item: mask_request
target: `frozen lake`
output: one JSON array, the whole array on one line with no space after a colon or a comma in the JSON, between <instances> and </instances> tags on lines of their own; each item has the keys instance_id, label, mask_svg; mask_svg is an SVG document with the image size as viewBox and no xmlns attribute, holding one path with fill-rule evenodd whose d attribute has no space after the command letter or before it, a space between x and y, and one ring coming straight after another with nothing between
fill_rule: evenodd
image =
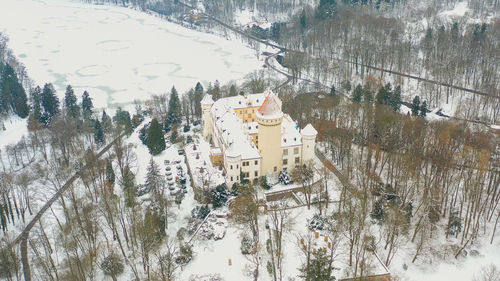
<instances>
[{"instance_id":1,"label":"frozen lake","mask_svg":"<svg viewBox=\"0 0 500 281\"><path fill-rule=\"evenodd\" d=\"M60 97L64 95L64 88L70 83L80 96L84 89L89 91L97 108L132 102L135 99L143 100L154 94L158 94L169 91L174 84L180 93L194 86L198 80L207 84L219 79L220 83L241 79L248 73L261 67L262 63L255 57L255 51L245 46L237 39L231 40L191 30L152 16L126 8L107 6L97 6L63 0L1 0L2 4L0 11L0 31L10 37L9 46L15 54L26 66L30 77L41 86L48 81L53 83Z\"/></svg>"}]
</instances>

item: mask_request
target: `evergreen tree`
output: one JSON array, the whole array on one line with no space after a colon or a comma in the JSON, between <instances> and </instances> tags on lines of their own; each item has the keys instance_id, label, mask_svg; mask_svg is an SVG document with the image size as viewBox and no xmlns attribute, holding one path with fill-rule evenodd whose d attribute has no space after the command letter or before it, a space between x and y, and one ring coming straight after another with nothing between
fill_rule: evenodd
<instances>
[{"instance_id":1,"label":"evergreen tree","mask_svg":"<svg viewBox=\"0 0 500 281\"><path fill-rule=\"evenodd\" d=\"M390 83L389 83L384 86L381 87L378 91L376 96L376 100L377 104L382 105L389 105L392 97L392 87Z\"/></svg>"},{"instance_id":2,"label":"evergreen tree","mask_svg":"<svg viewBox=\"0 0 500 281\"><path fill-rule=\"evenodd\" d=\"M337 279L333 275L331 264L331 259L323 248L320 248L315 251L313 251L312 255L308 264L303 264L302 268L300 268L301 273L305 280L312 281L333 281Z\"/></svg>"},{"instance_id":3,"label":"evergreen tree","mask_svg":"<svg viewBox=\"0 0 500 281\"><path fill-rule=\"evenodd\" d=\"M356 103L360 103L362 99L363 93L362 87L359 83L355 88L352 93L352 97L351 100Z\"/></svg>"},{"instance_id":4,"label":"evergreen tree","mask_svg":"<svg viewBox=\"0 0 500 281\"><path fill-rule=\"evenodd\" d=\"M173 86L170 94L170 98L168 108L168 112L167 123L171 125L175 124L179 124L181 123L182 111L180 100L177 91Z\"/></svg>"},{"instance_id":5,"label":"evergreen tree","mask_svg":"<svg viewBox=\"0 0 500 281\"><path fill-rule=\"evenodd\" d=\"M31 91L30 95L31 109L31 116L35 119L39 121L40 121L42 116L41 105L41 95L42 89L38 86L37 86Z\"/></svg>"},{"instance_id":6,"label":"evergreen tree","mask_svg":"<svg viewBox=\"0 0 500 281\"><path fill-rule=\"evenodd\" d=\"M327 19L332 18L335 16L336 10L336 1L334 0L320 0L319 4L316 11L316 17L320 19Z\"/></svg>"},{"instance_id":7,"label":"evergreen tree","mask_svg":"<svg viewBox=\"0 0 500 281\"><path fill-rule=\"evenodd\" d=\"M221 94L220 83L217 79L214 83L213 89L212 89L211 93L214 100L215 101L221 98Z\"/></svg>"},{"instance_id":8,"label":"evergreen tree","mask_svg":"<svg viewBox=\"0 0 500 281\"><path fill-rule=\"evenodd\" d=\"M198 82L195 87L194 96L194 104L195 114L198 119L200 119L202 114L201 103L202 98L203 100L203 91L204 91L203 87L200 82Z\"/></svg>"},{"instance_id":9,"label":"evergreen tree","mask_svg":"<svg viewBox=\"0 0 500 281\"><path fill-rule=\"evenodd\" d=\"M366 83L363 88L363 101L366 103L372 103L373 101L373 93L372 91Z\"/></svg>"},{"instance_id":10,"label":"evergreen tree","mask_svg":"<svg viewBox=\"0 0 500 281\"><path fill-rule=\"evenodd\" d=\"M150 153L153 155L156 155L160 153L165 150L166 144L165 146L165 141L161 127L158 122L156 118L155 117L152 121L147 134L146 143Z\"/></svg>"},{"instance_id":11,"label":"evergreen tree","mask_svg":"<svg viewBox=\"0 0 500 281\"><path fill-rule=\"evenodd\" d=\"M401 106L402 101L401 98L401 87L398 85L394 90L394 92L390 100L390 105L396 113L397 112L398 112Z\"/></svg>"},{"instance_id":12,"label":"evergreen tree","mask_svg":"<svg viewBox=\"0 0 500 281\"><path fill-rule=\"evenodd\" d=\"M211 191L211 200L213 207L214 208L218 208L223 206L225 205L227 201L229 196L229 192L227 188L226 184L221 184Z\"/></svg>"},{"instance_id":13,"label":"evergreen tree","mask_svg":"<svg viewBox=\"0 0 500 281\"><path fill-rule=\"evenodd\" d=\"M237 96L238 92L237 91L236 85L232 84L230 87L229 91L229 95L230 97L235 96Z\"/></svg>"},{"instance_id":14,"label":"evergreen tree","mask_svg":"<svg viewBox=\"0 0 500 281\"><path fill-rule=\"evenodd\" d=\"M82 113L84 120L90 120L90 119L92 115L93 107L94 107L93 104L92 100L90 97L88 92L86 91L85 90L82 96L82 102L81 106L82 110Z\"/></svg>"},{"instance_id":15,"label":"evergreen tree","mask_svg":"<svg viewBox=\"0 0 500 281\"><path fill-rule=\"evenodd\" d=\"M77 99L71 86L69 84L66 89L64 100L64 107L65 105L67 115L73 119L78 119L80 115L80 108L78 104L77 103Z\"/></svg>"},{"instance_id":16,"label":"evergreen tree","mask_svg":"<svg viewBox=\"0 0 500 281\"><path fill-rule=\"evenodd\" d=\"M95 120L94 125L94 139L96 143L100 146L102 146L105 142L105 136L102 128L101 123L99 120Z\"/></svg>"},{"instance_id":17,"label":"evergreen tree","mask_svg":"<svg viewBox=\"0 0 500 281\"><path fill-rule=\"evenodd\" d=\"M115 174L113 169L112 162L108 159L106 163L106 180L112 185L114 185L115 181Z\"/></svg>"},{"instance_id":18,"label":"evergreen tree","mask_svg":"<svg viewBox=\"0 0 500 281\"><path fill-rule=\"evenodd\" d=\"M417 94L417 96L415 96L412 102L411 111L413 116L418 116L418 115L420 108L420 98Z\"/></svg>"},{"instance_id":19,"label":"evergreen tree","mask_svg":"<svg viewBox=\"0 0 500 281\"><path fill-rule=\"evenodd\" d=\"M302 30L304 31L307 27L307 19L305 10L303 9L300 16L300 25Z\"/></svg>"},{"instance_id":20,"label":"evergreen tree","mask_svg":"<svg viewBox=\"0 0 500 281\"><path fill-rule=\"evenodd\" d=\"M113 116L113 121L128 135L132 134L133 129L131 120L130 115L128 111L125 111L120 108L118 108L114 117Z\"/></svg>"},{"instance_id":21,"label":"evergreen tree","mask_svg":"<svg viewBox=\"0 0 500 281\"><path fill-rule=\"evenodd\" d=\"M428 110L427 106L427 102L425 101L423 101L422 105L420 107L420 112L419 116L422 117L426 117L427 112Z\"/></svg>"},{"instance_id":22,"label":"evergreen tree","mask_svg":"<svg viewBox=\"0 0 500 281\"><path fill-rule=\"evenodd\" d=\"M175 143L177 142L178 134L177 130L177 126L174 126L171 133L170 140L171 143Z\"/></svg>"},{"instance_id":23,"label":"evergreen tree","mask_svg":"<svg viewBox=\"0 0 500 281\"><path fill-rule=\"evenodd\" d=\"M5 64L0 63L0 113L5 112L7 113L12 111L13 112L22 118L28 117L29 112L29 108L27 102L27 96L25 91L23 87L18 80L17 76L13 68L9 64Z\"/></svg>"},{"instance_id":24,"label":"evergreen tree","mask_svg":"<svg viewBox=\"0 0 500 281\"><path fill-rule=\"evenodd\" d=\"M105 110L103 110L101 119L101 123L103 130L103 131L108 132L112 129L112 121L110 117L107 114Z\"/></svg>"},{"instance_id":25,"label":"evergreen tree","mask_svg":"<svg viewBox=\"0 0 500 281\"><path fill-rule=\"evenodd\" d=\"M137 188L135 184L135 176L133 172L131 171L129 166L126 166L123 171L122 179L120 184L123 189L125 197L125 202L126 206L131 207L135 205L137 194Z\"/></svg>"},{"instance_id":26,"label":"evergreen tree","mask_svg":"<svg viewBox=\"0 0 500 281\"><path fill-rule=\"evenodd\" d=\"M54 116L60 113L59 103L60 104L59 100L55 94L55 90L52 84L48 83L44 85L41 97L41 104L43 108L43 113L41 118L42 122L45 126L49 126L50 123L53 117Z\"/></svg>"},{"instance_id":27,"label":"evergreen tree","mask_svg":"<svg viewBox=\"0 0 500 281\"><path fill-rule=\"evenodd\" d=\"M162 180L162 175L161 177L159 166L154 162L153 158L151 158L147 169L147 172L145 186L149 189L147 190L153 191L153 193L157 194L160 192Z\"/></svg>"},{"instance_id":28,"label":"evergreen tree","mask_svg":"<svg viewBox=\"0 0 500 281\"><path fill-rule=\"evenodd\" d=\"M330 89L330 93L329 93L331 97L334 97L336 94L336 89L334 85L332 85Z\"/></svg>"}]
</instances>

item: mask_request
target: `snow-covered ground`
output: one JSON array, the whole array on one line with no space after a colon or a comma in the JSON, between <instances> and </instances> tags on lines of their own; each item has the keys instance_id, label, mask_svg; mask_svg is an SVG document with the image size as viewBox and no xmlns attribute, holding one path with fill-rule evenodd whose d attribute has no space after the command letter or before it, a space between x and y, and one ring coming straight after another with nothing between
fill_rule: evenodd
<instances>
[{"instance_id":1,"label":"snow-covered ground","mask_svg":"<svg viewBox=\"0 0 500 281\"><path fill-rule=\"evenodd\" d=\"M188 29L144 13L121 7L101 5L91 5L78 2L55 0L3 0L0 12L0 31L8 35L10 39L9 46L22 63L26 65L30 77L38 84L52 82L58 92L59 96L63 96L66 85L71 84L77 93L81 94L86 88L94 99L94 105L100 107L146 99L152 95L167 92L174 84L180 93L192 87L200 80L206 84L217 79L222 83L243 78L248 73L263 66L255 56L255 51L243 45L238 39L230 40Z\"/></svg>"},{"instance_id":2,"label":"snow-covered ground","mask_svg":"<svg viewBox=\"0 0 500 281\"><path fill-rule=\"evenodd\" d=\"M0 120L0 150L2 150L5 146L17 143L22 137L22 136L27 134L26 119L22 119L16 116L12 116L4 120ZM5 127L5 131L3 130L3 126Z\"/></svg>"}]
</instances>

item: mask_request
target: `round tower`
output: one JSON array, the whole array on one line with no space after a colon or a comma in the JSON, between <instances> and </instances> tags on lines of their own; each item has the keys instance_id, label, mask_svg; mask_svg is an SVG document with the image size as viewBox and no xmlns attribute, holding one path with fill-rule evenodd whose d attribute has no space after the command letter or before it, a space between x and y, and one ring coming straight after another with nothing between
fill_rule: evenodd
<instances>
[{"instance_id":1,"label":"round tower","mask_svg":"<svg viewBox=\"0 0 500 281\"><path fill-rule=\"evenodd\" d=\"M265 175L269 173L279 173L282 169L281 131L281 125L283 117L283 113L282 113L279 99L271 92L266 97L262 105L259 109L256 114L258 125L258 137L257 142L259 153L262 157L261 166L261 175Z\"/></svg>"},{"instance_id":2,"label":"round tower","mask_svg":"<svg viewBox=\"0 0 500 281\"><path fill-rule=\"evenodd\" d=\"M212 135L212 126L211 109L214 102L211 96L212 95L206 94L202 100L201 101L202 116L203 132L203 137L206 139L210 136Z\"/></svg>"},{"instance_id":3,"label":"round tower","mask_svg":"<svg viewBox=\"0 0 500 281\"><path fill-rule=\"evenodd\" d=\"M307 163L309 161L314 159L315 151L315 144L317 133L317 132L311 124L307 124L301 131L302 141L302 161L303 163Z\"/></svg>"}]
</instances>

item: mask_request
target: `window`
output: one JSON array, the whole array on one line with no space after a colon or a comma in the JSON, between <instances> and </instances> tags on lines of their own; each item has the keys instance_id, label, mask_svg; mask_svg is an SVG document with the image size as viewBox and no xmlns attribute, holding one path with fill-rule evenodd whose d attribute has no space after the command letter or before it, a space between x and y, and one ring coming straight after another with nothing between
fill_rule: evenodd
<instances>
[{"instance_id":1,"label":"window","mask_svg":"<svg viewBox=\"0 0 500 281\"><path fill-rule=\"evenodd\" d=\"M283 165L287 165L288 164L288 160L287 159L283 159Z\"/></svg>"},{"instance_id":2,"label":"window","mask_svg":"<svg viewBox=\"0 0 500 281\"><path fill-rule=\"evenodd\" d=\"M252 113L254 113L254 109L252 109Z\"/></svg>"},{"instance_id":3,"label":"window","mask_svg":"<svg viewBox=\"0 0 500 281\"><path fill-rule=\"evenodd\" d=\"M283 151L283 155L288 155L288 149L284 149Z\"/></svg>"},{"instance_id":4,"label":"window","mask_svg":"<svg viewBox=\"0 0 500 281\"><path fill-rule=\"evenodd\" d=\"M286 143L286 138L283 139L284 143Z\"/></svg>"},{"instance_id":5,"label":"window","mask_svg":"<svg viewBox=\"0 0 500 281\"><path fill-rule=\"evenodd\" d=\"M233 176L231 176L230 179L230 181L233 181Z\"/></svg>"},{"instance_id":6,"label":"window","mask_svg":"<svg viewBox=\"0 0 500 281\"><path fill-rule=\"evenodd\" d=\"M252 122L256 121L254 120L256 119L252 119Z\"/></svg>"},{"instance_id":7,"label":"window","mask_svg":"<svg viewBox=\"0 0 500 281\"><path fill-rule=\"evenodd\" d=\"M239 176L237 176L236 179L239 180Z\"/></svg>"},{"instance_id":8,"label":"window","mask_svg":"<svg viewBox=\"0 0 500 281\"><path fill-rule=\"evenodd\" d=\"M300 163L300 157L296 157L295 160L296 165L297 164Z\"/></svg>"},{"instance_id":9,"label":"window","mask_svg":"<svg viewBox=\"0 0 500 281\"><path fill-rule=\"evenodd\" d=\"M233 169L233 165L230 165L230 169L232 170Z\"/></svg>"},{"instance_id":10,"label":"window","mask_svg":"<svg viewBox=\"0 0 500 281\"><path fill-rule=\"evenodd\" d=\"M249 172L245 172L247 173L243 173L243 178L248 178L249 176Z\"/></svg>"},{"instance_id":11,"label":"window","mask_svg":"<svg viewBox=\"0 0 500 281\"><path fill-rule=\"evenodd\" d=\"M298 154L299 153L299 149L300 148L296 147L294 149L294 154Z\"/></svg>"},{"instance_id":12,"label":"window","mask_svg":"<svg viewBox=\"0 0 500 281\"><path fill-rule=\"evenodd\" d=\"M277 172L277 167L275 165L274 170L274 172Z\"/></svg>"},{"instance_id":13,"label":"window","mask_svg":"<svg viewBox=\"0 0 500 281\"><path fill-rule=\"evenodd\" d=\"M258 160L255 160L255 165L258 165Z\"/></svg>"},{"instance_id":14,"label":"window","mask_svg":"<svg viewBox=\"0 0 500 281\"><path fill-rule=\"evenodd\" d=\"M253 115L249 113L248 116L248 118L251 118L252 116Z\"/></svg>"},{"instance_id":15,"label":"window","mask_svg":"<svg viewBox=\"0 0 500 281\"><path fill-rule=\"evenodd\" d=\"M255 171L254 174L255 177L258 177L258 171Z\"/></svg>"},{"instance_id":16,"label":"window","mask_svg":"<svg viewBox=\"0 0 500 281\"><path fill-rule=\"evenodd\" d=\"M256 136L256 139L258 139L258 136Z\"/></svg>"},{"instance_id":17,"label":"window","mask_svg":"<svg viewBox=\"0 0 500 281\"><path fill-rule=\"evenodd\" d=\"M287 171L287 167L283 167L283 171Z\"/></svg>"}]
</instances>

